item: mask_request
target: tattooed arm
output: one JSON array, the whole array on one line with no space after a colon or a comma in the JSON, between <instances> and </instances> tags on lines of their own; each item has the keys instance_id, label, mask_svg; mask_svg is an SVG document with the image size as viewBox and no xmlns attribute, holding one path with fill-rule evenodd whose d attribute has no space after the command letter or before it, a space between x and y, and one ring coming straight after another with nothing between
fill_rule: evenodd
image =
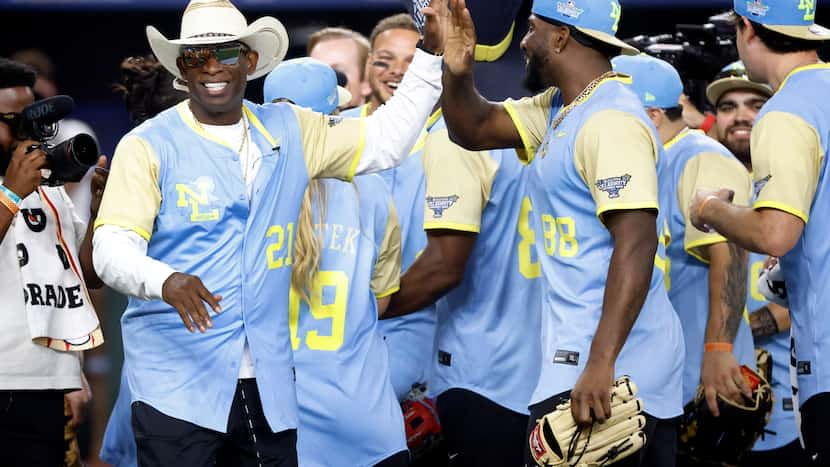
<instances>
[{"instance_id":1,"label":"tattooed arm","mask_svg":"<svg viewBox=\"0 0 830 467\"><path fill-rule=\"evenodd\" d=\"M708 247L710 260L709 269L709 311L705 337L705 343L733 343L743 316L746 300L747 270L747 252L734 244L728 242L715 244ZM709 408L715 416L719 415L717 408L717 395L720 394L732 400L740 400L740 393L750 395L745 381L741 374L739 365L731 351L719 350L704 351L701 378Z\"/></svg>"},{"instance_id":2,"label":"tattooed arm","mask_svg":"<svg viewBox=\"0 0 830 467\"><path fill-rule=\"evenodd\" d=\"M774 335L780 332L790 329L790 318L788 309L773 303L769 303L750 313L750 325L752 329L753 337L757 339Z\"/></svg>"}]
</instances>

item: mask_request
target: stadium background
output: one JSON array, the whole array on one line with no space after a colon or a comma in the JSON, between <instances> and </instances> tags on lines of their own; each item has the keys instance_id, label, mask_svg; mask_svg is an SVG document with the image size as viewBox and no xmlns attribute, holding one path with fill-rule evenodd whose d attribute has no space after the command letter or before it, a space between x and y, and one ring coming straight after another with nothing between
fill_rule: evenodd
<instances>
[{"instance_id":1,"label":"stadium background","mask_svg":"<svg viewBox=\"0 0 830 467\"><path fill-rule=\"evenodd\" d=\"M55 80L61 94L71 95L76 100L76 110L71 116L92 125L104 154L111 155L118 141L131 127L121 99L112 93L111 87L119 78L119 65L126 56L147 54L149 50L144 31L145 25L154 25L168 36L177 36L185 0L0 0L0 56L7 57L20 49L37 48L49 55L55 64ZM288 58L305 55L307 38L315 31L326 26L346 26L368 35L375 23L383 17L403 11L407 0L232 0L250 20L263 15L274 15L287 27L291 41ZM114 293L109 293L106 306L99 310L108 344L89 355L87 372L95 393L90 419L83 427L81 443L84 456L93 466L102 465L96 455L105 424L117 392L122 357L118 319L127 301ZM729 9L732 0L621 0L624 10L618 37L674 33L676 23L702 24L710 15ZM518 17L513 43L505 57L495 63L479 64L476 76L479 89L490 99L525 96L521 83L524 74L524 59L517 45L525 31L531 0L526 0ZM247 98L260 102L262 79L249 84ZM819 6L817 17L825 25L830 17L830 6Z\"/></svg>"}]
</instances>

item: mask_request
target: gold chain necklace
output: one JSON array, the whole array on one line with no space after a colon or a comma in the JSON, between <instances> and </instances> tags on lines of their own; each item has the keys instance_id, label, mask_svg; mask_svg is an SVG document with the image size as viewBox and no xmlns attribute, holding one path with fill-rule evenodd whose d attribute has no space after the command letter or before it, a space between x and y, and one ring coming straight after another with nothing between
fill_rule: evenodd
<instances>
[{"instance_id":1,"label":"gold chain necklace","mask_svg":"<svg viewBox=\"0 0 830 467\"><path fill-rule=\"evenodd\" d=\"M243 181L247 184L248 175L250 167L250 162L246 156L243 161L242 152L243 148L247 151L246 144L249 139L249 125L243 108L241 122L242 120L242 139L239 148L236 152L237 152L243 164ZM193 116L193 120L202 132L208 133L200 122L193 113L191 108L191 115Z\"/></svg>"},{"instance_id":2,"label":"gold chain necklace","mask_svg":"<svg viewBox=\"0 0 830 467\"><path fill-rule=\"evenodd\" d=\"M586 100L591 93L595 90L600 83L606 79L618 76L618 73L613 71L609 71L604 73L589 83L585 89L569 104L560 110L556 117L552 122L549 132L555 130L562 122L572 110Z\"/></svg>"}]
</instances>

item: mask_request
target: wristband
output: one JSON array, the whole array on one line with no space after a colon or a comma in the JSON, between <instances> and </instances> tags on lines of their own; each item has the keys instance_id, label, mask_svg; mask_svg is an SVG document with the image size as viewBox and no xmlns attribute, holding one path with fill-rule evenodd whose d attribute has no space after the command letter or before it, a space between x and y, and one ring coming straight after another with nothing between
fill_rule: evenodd
<instances>
[{"instance_id":1,"label":"wristband","mask_svg":"<svg viewBox=\"0 0 830 467\"><path fill-rule=\"evenodd\" d=\"M4 185L0 183L0 192L4 193L9 199L10 200L17 205L19 205L20 204L22 200L19 195L18 195Z\"/></svg>"},{"instance_id":2,"label":"wristband","mask_svg":"<svg viewBox=\"0 0 830 467\"><path fill-rule=\"evenodd\" d=\"M710 112L706 112L706 117L701 125L699 129L705 133L709 132L716 122L716 116Z\"/></svg>"},{"instance_id":3,"label":"wristband","mask_svg":"<svg viewBox=\"0 0 830 467\"><path fill-rule=\"evenodd\" d=\"M698 218L702 218L703 210L706 204L713 199L717 199L719 198L715 195L708 195L701 203L698 209L697 214Z\"/></svg>"},{"instance_id":4,"label":"wristband","mask_svg":"<svg viewBox=\"0 0 830 467\"><path fill-rule=\"evenodd\" d=\"M0 204L1 204L10 211L13 217L16 216L19 211L18 205L11 200L4 192L0 192Z\"/></svg>"},{"instance_id":5,"label":"wristband","mask_svg":"<svg viewBox=\"0 0 830 467\"><path fill-rule=\"evenodd\" d=\"M712 342L704 344L704 351L707 352L719 351L724 352L732 352L733 348L733 344L729 343L721 342Z\"/></svg>"}]
</instances>

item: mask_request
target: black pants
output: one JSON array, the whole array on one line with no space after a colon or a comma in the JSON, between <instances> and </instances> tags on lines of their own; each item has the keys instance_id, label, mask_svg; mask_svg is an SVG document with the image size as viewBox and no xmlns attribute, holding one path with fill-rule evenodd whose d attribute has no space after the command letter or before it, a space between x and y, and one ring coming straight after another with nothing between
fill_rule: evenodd
<instances>
[{"instance_id":1,"label":"black pants","mask_svg":"<svg viewBox=\"0 0 830 467\"><path fill-rule=\"evenodd\" d=\"M816 394L803 403L800 408L801 418L801 430L808 454L812 454L814 457L813 465L820 466L830 466L830 422L830 392L825 392Z\"/></svg>"},{"instance_id":2,"label":"black pants","mask_svg":"<svg viewBox=\"0 0 830 467\"><path fill-rule=\"evenodd\" d=\"M132 404L132 422L137 448L138 465L142 467L192 466L263 467L297 467L296 440L296 430L287 430L277 433L272 433L263 413L255 379L245 379L238 383L228 422L227 433L222 433L200 427L194 424L168 416L141 401Z\"/></svg>"},{"instance_id":3,"label":"black pants","mask_svg":"<svg viewBox=\"0 0 830 467\"><path fill-rule=\"evenodd\" d=\"M64 439L64 430L68 419L64 411L64 391L56 390L43 390L41 391L0 391L0 466L54 467L65 465L65 456L69 446Z\"/></svg>"},{"instance_id":4,"label":"black pants","mask_svg":"<svg viewBox=\"0 0 830 467\"><path fill-rule=\"evenodd\" d=\"M410 464L410 455L408 450L404 450L393 455L383 460L375 465L375 467L408 467Z\"/></svg>"},{"instance_id":5,"label":"black pants","mask_svg":"<svg viewBox=\"0 0 830 467\"><path fill-rule=\"evenodd\" d=\"M442 431L450 458L450 465L454 467L516 467L522 465L524 446L528 444L524 433L528 422L528 416L509 410L474 392L455 388L442 393L437 399L437 406L442 427Z\"/></svg>"},{"instance_id":6,"label":"black pants","mask_svg":"<svg viewBox=\"0 0 830 467\"><path fill-rule=\"evenodd\" d=\"M776 449L750 452L744 455L741 461L741 467L810 467L812 463L810 458L800 444L800 440L796 439L791 443Z\"/></svg>"},{"instance_id":7,"label":"black pants","mask_svg":"<svg viewBox=\"0 0 830 467\"><path fill-rule=\"evenodd\" d=\"M614 463L614 467L675 467L677 452L677 434L679 418L665 419L659 419L644 412L646 420L644 431L647 440L645 446L638 452L618 462ZM552 397L530 407L530 417L526 432L525 439L529 438L531 432L535 426L536 421L544 415L552 411L570 396L567 392ZM529 443L525 441L525 467L536 465L530 452Z\"/></svg>"}]
</instances>

